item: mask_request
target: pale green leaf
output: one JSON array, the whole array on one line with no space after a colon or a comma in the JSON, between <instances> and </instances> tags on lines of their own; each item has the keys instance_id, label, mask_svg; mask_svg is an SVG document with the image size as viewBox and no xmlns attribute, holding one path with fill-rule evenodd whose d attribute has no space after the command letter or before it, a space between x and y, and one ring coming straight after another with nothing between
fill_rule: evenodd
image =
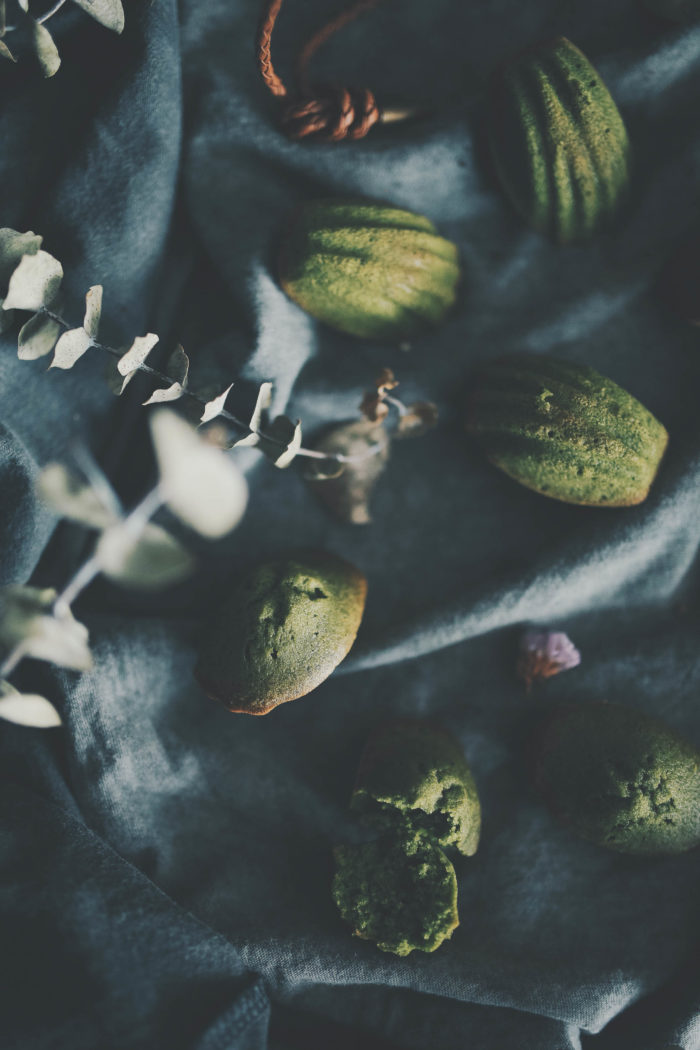
<instances>
[{"instance_id":1,"label":"pale green leaf","mask_svg":"<svg viewBox=\"0 0 700 1050\"><path fill-rule=\"evenodd\" d=\"M10 278L8 292L3 304L3 309L20 309L34 312L51 303L59 289L63 275L62 265L52 256L41 249L33 254L25 254Z\"/></svg>"},{"instance_id":2,"label":"pale green leaf","mask_svg":"<svg viewBox=\"0 0 700 1050\"><path fill-rule=\"evenodd\" d=\"M6 652L19 651L22 656L49 661L61 666L75 670L87 670L93 665L88 645L88 633L86 628L73 618L69 610L59 614L54 613L53 608L56 592L51 589L39 589L31 587L14 586L0 589L0 645Z\"/></svg>"},{"instance_id":3,"label":"pale green leaf","mask_svg":"<svg viewBox=\"0 0 700 1050\"><path fill-rule=\"evenodd\" d=\"M0 228L0 290L4 291L13 272L19 264L23 256L36 254L41 247L42 237L31 232L21 233L10 228Z\"/></svg>"},{"instance_id":4,"label":"pale green leaf","mask_svg":"<svg viewBox=\"0 0 700 1050\"><path fill-rule=\"evenodd\" d=\"M187 550L170 533L150 521L136 537L130 533L128 520L112 526L103 533L98 543L95 553L104 574L115 582L134 588L148 590L168 586L183 579L193 571L196 562Z\"/></svg>"},{"instance_id":5,"label":"pale green leaf","mask_svg":"<svg viewBox=\"0 0 700 1050\"><path fill-rule=\"evenodd\" d=\"M0 334L10 329L14 325L15 313L13 310L3 311L3 304L4 300L0 298Z\"/></svg>"},{"instance_id":6,"label":"pale green leaf","mask_svg":"<svg viewBox=\"0 0 700 1050\"><path fill-rule=\"evenodd\" d=\"M101 314L103 295L103 289L101 285L97 285L91 287L86 294L86 308L84 317L83 328L94 343L97 338Z\"/></svg>"},{"instance_id":7,"label":"pale green leaf","mask_svg":"<svg viewBox=\"0 0 700 1050\"><path fill-rule=\"evenodd\" d=\"M153 333L148 333L144 336L135 338L129 350L117 361L117 369L120 375L124 377L129 377L135 373L145 362L152 349L159 342L159 337Z\"/></svg>"},{"instance_id":8,"label":"pale green leaf","mask_svg":"<svg viewBox=\"0 0 700 1050\"><path fill-rule=\"evenodd\" d=\"M170 357L166 366L166 373L173 381L169 387L155 390L152 394L143 404L147 405L174 401L181 398L186 389L188 380L190 363L189 359L182 346L178 345Z\"/></svg>"},{"instance_id":9,"label":"pale green leaf","mask_svg":"<svg viewBox=\"0 0 700 1050\"><path fill-rule=\"evenodd\" d=\"M59 714L55 707L45 698L37 694L22 694L7 681L0 681L0 718L13 723L29 727L40 728L48 728L60 726L62 722Z\"/></svg>"},{"instance_id":10,"label":"pale green leaf","mask_svg":"<svg viewBox=\"0 0 700 1050\"><path fill-rule=\"evenodd\" d=\"M15 63L17 62L17 60L8 47L4 41L0 38L0 56L11 61Z\"/></svg>"},{"instance_id":11,"label":"pale green leaf","mask_svg":"<svg viewBox=\"0 0 700 1050\"><path fill-rule=\"evenodd\" d=\"M231 447L239 447L243 446L254 447L258 446L262 440L259 431L263 423L264 416L271 403L272 398L273 384L269 382L261 383L258 393L255 406L249 423L250 429L250 433L243 437L232 443Z\"/></svg>"},{"instance_id":12,"label":"pale green leaf","mask_svg":"<svg viewBox=\"0 0 700 1050\"><path fill-rule=\"evenodd\" d=\"M109 527L119 520L121 508L115 495L107 488L101 488L100 494L89 484L83 482L61 463L50 463L40 473L36 482L37 492L44 502L58 515L79 522L92 528L103 529Z\"/></svg>"},{"instance_id":13,"label":"pale green leaf","mask_svg":"<svg viewBox=\"0 0 700 1050\"><path fill-rule=\"evenodd\" d=\"M267 425L264 435L260 435L258 447L275 465L281 469L288 467L294 459L301 444L302 436L301 425L299 421L295 423L285 416L277 416L273 422Z\"/></svg>"},{"instance_id":14,"label":"pale green leaf","mask_svg":"<svg viewBox=\"0 0 700 1050\"><path fill-rule=\"evenodd\" d=\"M58 340L61 329L61 325L41 311L28 320L21 329L18 338L18 357L22 360L34 360L49 354Z\"/></svg>"},{"instance_id":15,"label":"pale green leaf","mask_svg":"<svg viewBox=\"0 0 700 1050\"><path fill-rule=\"evenodd\" d=\"M203 535L212 538L224 535L237 525L244 514L247 502L247 485L244 477L229 455L209 443L172 411L161 409L154 412L150 420L152 434L161 477L161 491L168 506L182 521Z\"/></svg>"},{"instance_id":16,"label":"pale green leaf","mask_svg":"<svg viewBox=\"0 0 700 1050\"><path fill-rule=\"evenodd\" d=\"M92 340L83 327L65 331L56 344L54 356L49 367L67 370L73 367L76 362L85 354L92 344Z\"/></svg>"},{"instance_id":17,"label":"pale green leaf","mask_svg":"<svg viewBox=\"0 0 700 1050\"><path fill-rule=\"evenodd\" d=\"M32 18L31 23L33 49L43 74L47 78L54 76L60 67L61 61L57 47L48 29Z\"/></svg>"},{"instance_id":18,"label":"pale green leaf","mask_svg":"<svg viewBox=\"0 0 700 1050\"><path fill-rule=\"evenodd\" d=\"M200 423L205 423L209 422L221 414L224 409L226 400L234 384L230 384L220 395L206 403L203 414L200 418Z\"/></svg>"},{"instance_id":19,"label":"pale green leaf","mask_svg":"<svg viewBox=\"0 0 700 1050\"><path fill-rule=\"evenodd\" d=\"M263 420L264 414L270 406L272 400L273 384L269 382L265 382L260 385L255 406L249 424L251 431L256 432L260 430Z\"/></svg>"},{"instance_id":20,"label":"pale green leaf","mask_svg":"<svg viewBox=\"0 0 700 1050\"><path fill-rule=\"evenodd\" d=\"M117 33L121 33L124 27L125 19L121 0L72 0L79 6L101 24L107 28Z\"/></svg>"}]
</instances>

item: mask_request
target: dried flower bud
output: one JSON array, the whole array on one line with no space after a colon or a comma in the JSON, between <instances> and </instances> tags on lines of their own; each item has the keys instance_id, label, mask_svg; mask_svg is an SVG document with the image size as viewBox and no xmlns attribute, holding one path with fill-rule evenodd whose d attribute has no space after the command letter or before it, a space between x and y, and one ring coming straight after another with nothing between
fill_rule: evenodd
<instances>
[{"instance_id":1,"label":"dried flower bud","mask_svg":"<svg viewBox=\"0 0 700 1050\"><path fill-rule=\"evenodd\" d=\"M564 632L528 630L521 636L516 672L529 689L533 682L551 677L561 672L575 668L581 661L581 655Z\"/></svg>"}]
</instances>

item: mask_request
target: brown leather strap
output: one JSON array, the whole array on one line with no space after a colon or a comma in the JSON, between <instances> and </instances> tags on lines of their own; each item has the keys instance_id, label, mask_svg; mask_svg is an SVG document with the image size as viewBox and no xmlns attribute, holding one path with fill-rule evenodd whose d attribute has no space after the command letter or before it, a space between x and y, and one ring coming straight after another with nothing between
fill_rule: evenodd
<instances>
[{"instance_id":1,"label":"brown leather strap","mask_svg":"<svg viewBox=\"0 0 700 1050\"><path fill-rule=\"evenodd\" d=\"M311 138L322 141L337 142L343 139L358 139L363 137L382 116L373 94L369 89L356 90L325 85L311 87L307 68L315 52L333 35L365 11L375 7L382 0L357 0L316 32L301 50L296 65L298 91L282 113L282 126L290 137L298 140ZM257 55L260 72L267 87L276 98L290 98L290 91L275 71L271 56L271 39L283 0L266 0L257 40Z\"/></svg>"}]
</instances>

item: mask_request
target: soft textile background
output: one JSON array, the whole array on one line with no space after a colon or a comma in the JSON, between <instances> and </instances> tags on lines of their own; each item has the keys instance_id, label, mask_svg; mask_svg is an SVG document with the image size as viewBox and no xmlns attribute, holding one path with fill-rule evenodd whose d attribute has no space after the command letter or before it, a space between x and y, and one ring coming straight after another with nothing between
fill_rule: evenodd
<instances>
[{"instance_id":1,"label":"soft textile background","mask_svg":"<svg viewBox=\"0 0 700 1050\"><path fill-rule=\"evenodd\" d=\"M609 698L661 716L700 743L697 572L700 525L699 335L666 315L648 293L663 258L697 216L700 173L700 27L674 30L627 0L500 0L469 5L451 0L390 0L338 37L318 59L317 69L374 87L380 98L433 105L431 119L338 148L291 145L279 135L251 58L258 0L126 0L127 29L118 40L75 10L54 20L65 64L54 81L37 81L24 69L3 68L0 113L2 224L41 232L67 269L68 311L78 320L87 285L103 283L109 333L116 342L151 329L184 343L194 360L194 385L238 383L240 406L250 406L256 380L275 380L276 406L313 427L355 415L360 395L383 365L396 369L405 397L430 397L441 405L441 426L427 438L397 448L367 529L338 526L314 503L294 469L279 473L249 452L244 460L252 491L249 515L230 539L203 549L198 580L167 597L139 599L98 584L79 609L91 631L97 667L81 677L26 664L17 679L48 692L62 711L67 729L46 734L1 724L2 890L5 978L0 986L4 1048L171 1048L208 1050L359 1045L537 1050L700 1048L698 854L652 861L613 856L559 829L529 788L522 747L535 720L552 702ZM461 927L435 955L398 960L350 937L329 901L330 845L340 831L359 751L371 727L391 714L430 716L457 734L472 764L483 800L485 836L477 857L459 863ZM637 510L602 511L565 507L527 492L483 464L461 437L459 395L473 363L504 352L537 350L594 365L639 396L672 431L669 455L650 499ZM524 229L492 182L482 150L481 105L487 72L512 50L560 32L572 38L598 65L622 108L634 141L637 181L621 230L584 245L558 248ZM458 308L446 324L405 351L337 335L303 315L275 285L272 263L275 234L297 201L327 194L370 195L426 213L459 245L465 274ZM252 560L302 543L326 546L360 565L371 582L366 619L352 656L318 691L259 720L229 714L204 698L190 680L198 630L220 592ZM1 578L61 583L74 566L85 538L53 522L31 495L37 464L68 453L76 437L91 446L129 499L143 486L146 437L137 381L119 403L106 390L98 354L64 375L18 361L8 335L0 359ZM512 675L518 627L527 621L566 628L583 651L583 666L527 696ZM340 2L287 0L274 45L284 73L298 44Z\"/></svg>"}]
</instances>

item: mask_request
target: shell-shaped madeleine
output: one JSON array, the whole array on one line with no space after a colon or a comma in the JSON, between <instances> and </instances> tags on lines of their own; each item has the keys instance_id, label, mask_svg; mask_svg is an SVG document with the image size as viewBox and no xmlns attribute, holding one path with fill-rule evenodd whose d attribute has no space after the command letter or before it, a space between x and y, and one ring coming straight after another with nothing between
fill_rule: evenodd
<instances>
[{"instance_id":1,"label":"shell-shaped madeleine","mask_svg":"<svg viewBox=\"0 0 700 1050\"><path fill-rule=\"evenodd\" d=\"M467 409L466 428L476 438L490 461L518 482L546 496L569 503L605 507L623 507L637 504L646 499L669 440L665 428L636 398L594 369L542 355L525 354L502 358L482 368L471 391Z\"/></svg>"},{"instance_id":2,"label":"shell-shaped madeleine","mask_svg":"<svg viewBox=\"0 0 700 1050\"><path fill-rule=\"evenodd\" d=\"M589 236L610 221L624 200L629 176L629 143L625 126L609 90L584 54L563 36L527 50L495 75L490 96L488 128L491 151L500 182L516 209L532 227L562 243Z\"/></svg>"},{"instance_id":3,"label":"shell-shaped madeleine","mask_svg":"<svg viewBox=\"0 0 700 1050\"><path fill-rule=\"evenodd\" d=\"M305 204L296 214L282 242L279 255L279 280L286 293L312 316L341 331L360 337L393 340L404 338L441 321L454 302L460 272L455 244L441 237L426 217L386 205L342 200L323 200Z\"/></svg>"}]
</instances>

